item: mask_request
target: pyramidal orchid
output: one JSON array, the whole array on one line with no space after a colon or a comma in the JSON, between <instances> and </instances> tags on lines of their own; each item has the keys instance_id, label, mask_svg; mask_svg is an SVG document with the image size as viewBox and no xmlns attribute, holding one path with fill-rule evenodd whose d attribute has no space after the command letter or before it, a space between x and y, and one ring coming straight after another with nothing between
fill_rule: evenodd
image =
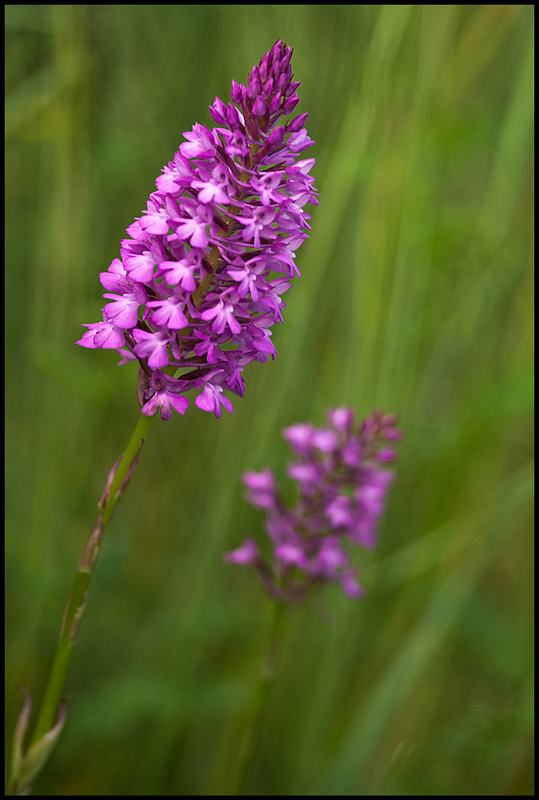
<instances>
[{"instance_id":1,"label":"pyramidal orchid","mask_svg":"<svg viewBox=\"0 0 539 800\"><path fill-rule=\"evenodd\" d=\"M224 558L231 563L255 565L265 587L276 599L295 602L304 598L313 587L336 581L349 597L358 598L363 590L357 580L356 571L350 564L347 548L356 545L369 549L375 546L377 522L384 509L386 492L394 473L385 467L396 457L392 444L401 437L394 415L385 415L376 410L358 426L354 426L354 412L350 407L328 411L328 425L317 429L308 423L296 424L284 430L283 435L296 457L288 466L288 474L297 484L298 501L293 508L287 507L279 493L274 475L270 469L245 473L243 479L248 491L247 498L250 503L266 511L266 527L273 552L270 564L263 557L256 543L251 537Z\"/></svg>"},{"instance_id":2,"label":"pyramidal orchid","mask_svg":"<svg viewBox=\"0 0 539 800\"><path fill-rule=\"evenodd\" d=\"M305 204L317 202L310 171L315 161L300 156L312 143L304 127L307 113L285 121L299 102L290 64L292 50L279 40L253 69L245 86L233 81L229 105L216 98L209 110L217 126L211 129L196 123L158 179L143 214L127 228L128 237L121 242L120 254L100 276L106 302L101 322L83 324L88 329L77 343L88 348L117 349L122 363L139 362L138 397L143 409L127 447L110 472L67 604L51 669L29 746L24 746L32 707L28 692L14 733L9 794L27 794L55 745L64 724L66 709L62 694L73 647L77 639L102 538L119 498L128 486L142 446L157 411L162 420L170 420L173 409L183 415L189 404L186 392L197 389L196 406L220 416L223 408L234 410L226 391L243 397L242 371L249 362L272 359L277 354L271 338L273 324L282 320L283 296L298 273L294 253L308 235L309 227Z\"/></svg>"},{"instance_id":3,"label":"pyramidal orchid","mask_svg":"<svg viewBox=\"0 0 539 800\"><path fill-rule=\"evenodd\" d=\"M248 537L239 547L225 555L225 560L233 564L255 566L263 585L274 600L269 642L236 764L233 795L249 794L249 782L258 748L261 721L277 671L286 618L294 606L317 588L332 583L338 583L346 595L352 598L361 597L363 591L349 557L350 549L357 545L369 549L375 546L377 523L384 510L387 490L394 473L386 467L396 456L393 444L402 437L395 415L385 415L376 410L360 424L355 424L352 408L340 408L327 411L328 425L317 429L309 423L296 424L284 429L283 435L294 453L294 460L288 464L288 476L297 483L297 503L290 509L279 492L274 474L270 469L244 473L248 502L266 512L266 529L269 540L259 547L254 538ZM269 558L262 554L269 550Z\"/></svg>"},{"instance_id":4,"label":"pyramidal orchid","mask_svg":"<svg viewBox=\"0 0 539 800\"><path fill-rule=\"evenodd\" d=\"M169 420L173 409L183 414L189 405L185 393L198 389L195 405L220 417L223 406L232 413L233 405L225 391L244 396L243 368L252 361L266 361L277 354L271 338L273 324L282 321L283 296L299 271L294 261L296 248L308 237L310 215L303 208L317 201L310 172L315 159L304 159L301 154L313 144L304 126L307 113L284 122L299 102L291 67L292 50L279 40L253 69L245 86L232 81L231 100L227 105L217 97L209 109L216 126L211 129L197 123L184 136L186 140L162 172L141 216L127 228L128 238L121 242L120 255L100 277L106 301L101 322L85 324L88 329L77 343L87 348L117 349L122 363L139 362L139 398L144 415L153 415L158 409L162 419Z\"/></svg>"}]
</instances>

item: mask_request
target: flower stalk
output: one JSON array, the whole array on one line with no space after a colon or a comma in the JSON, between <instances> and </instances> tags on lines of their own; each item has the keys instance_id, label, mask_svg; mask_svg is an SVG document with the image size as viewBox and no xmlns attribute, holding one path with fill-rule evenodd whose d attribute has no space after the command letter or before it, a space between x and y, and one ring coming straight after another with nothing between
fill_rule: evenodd
<instances>
[{"instance_id":1,"label":"flower stalk","mask_svg":"<svg viewBox=\"0 0 539 800\"><path fill-rule=\"evenodd\" d=\"M244 737L240 748L235 777L235 790L232 794L241 795L246 793L257 754L262 720L266 709L275 679L282 643L284 631L284 625L288 608L286 602L277 599L273 604L273 609L269 642L259 680L256 688Z\"/></svg>"},{"instance_id":2,"label":"flower stalk","mask_svg":"<svg viewBox=\"0 0 539 800\"><path fill-rule=\"evenodd\" d=\"M63 688L73 649L86 605L89 584L96 564L103 535L110 521L120 496L124 493L130 481L146 436L154 418L141 414L127 447L110 472L106 485L98 504L97 516L80 560L74 583L65 609L55 654L28 751L23 755L23 743L29 719L31 705L29 695L23 690L26 700L20 716L14 741L10 794L28 793L32 782L45 763L60 733L65 717L65 704L62 700Z\"/></svg>"}]
</instances>

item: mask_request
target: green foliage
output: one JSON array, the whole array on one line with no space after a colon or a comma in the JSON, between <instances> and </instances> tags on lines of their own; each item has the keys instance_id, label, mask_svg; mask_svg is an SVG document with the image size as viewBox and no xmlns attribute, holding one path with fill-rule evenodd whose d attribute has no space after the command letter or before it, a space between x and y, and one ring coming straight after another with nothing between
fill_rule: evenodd
<instances>
[{"instance_id":1,"label":"green foliage","mask_svg":"<svg viewBox=\"0 0 539 800\"><path fill-rule=\"evenodd\" d=\"M287 449L279 431L297 420L321 424L326 407L349 404L365 415L374 405L399 414L405 434L378 550L362 560L368 595L356 604L331 590L292 614L252 780L254 794L531 794L532 743L532 287L533 8L529 6L157 5L7 6L6 316L7 416L7 753L21 704L15 681L30 691L36 704L44 685L68 592L109 470L124 447L138 417L135 367L116 368L116 353L79 349L80 323L98 320L102 299L98 276L118 254L125 228L142 209L160 171L195 121L211 125L208 105L240 81L278 37L294 48L294 75L301 81L299 114L308 111L320 204L313 213L311 238L297 254L302 276L288 295L285 322L275 333L277 361L247 368L247 396L219 420L191 406L185 417L154 424L129 489L105 537L68 683L69 701L65 730L34 792L47 795L227 794L268 635L271 606L252 572L222 563L222 553L261 528L262 516L242 501L241 472L269 465L283 476Z\"/></svg>"}]
</instances>

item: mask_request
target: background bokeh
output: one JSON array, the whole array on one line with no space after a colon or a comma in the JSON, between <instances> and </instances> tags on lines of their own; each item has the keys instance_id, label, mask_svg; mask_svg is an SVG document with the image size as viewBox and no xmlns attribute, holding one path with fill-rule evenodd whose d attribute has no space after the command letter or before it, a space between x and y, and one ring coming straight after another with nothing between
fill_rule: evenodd
<instances>
[{"instance_id":1,"label":"background bokeh","mask_svg":"<svg viewBox=\"0 0 539 800\"><path fill-rule=\"evenodd\" d=\"M232 78L242 82L278 37L294 48L293 67L310 135L320 204L312 213L312 235L296 257L302 274L286 298L285 324L274 330L278 359L246 369L246 397L219 420L192 405L185 417L154 423L130 488L106 534L68 681L69 712L60 742L34 789L37 795L226 794L267 642L271 605L252 571L222 563L222 554L261 529L263 516L244 502L240 474L269 465L284 479L287 450L280 430L297 420L322 424L326 408L349 404L364 416L375 406L399 414L405 436L376 553L358 555L367 597L352 603L334 586L291 615L250 789L252 794L532 794L532 307L533 7L513 5L171 5L12 5L6 7L6 273L7 747L22 703L16 682L40 698L65 603L108 470L124 448L138 417L135 366L116 367L116 353L77 348L82 323L100 320L103 290L97 277L117 255L126 227L143 208L158 174L195 122L212 125L208 109L216 94L226 101Z\"/></svg>"}]
</instances>

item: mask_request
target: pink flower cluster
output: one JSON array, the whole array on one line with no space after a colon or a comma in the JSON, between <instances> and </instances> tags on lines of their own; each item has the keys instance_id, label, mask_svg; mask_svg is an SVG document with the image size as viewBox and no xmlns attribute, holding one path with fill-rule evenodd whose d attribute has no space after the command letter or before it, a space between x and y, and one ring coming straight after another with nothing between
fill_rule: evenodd
<instances>
[{"instance_id":1,"label":"pink flower cluster","mask_svg":"<svg viewBox=\"0 0 539 800\"><path fill-rule=\"evenodd\" d=\"M270 469L245 473L244 482L248 490L247 500L266 511L266 526L273 550L272 566L267 563L254 540L249 538L238 548L225 556L225 560L237 564L253 564L257 569L265 587L275 598L293 601L302 600L313 587L331 582L339 582L345 593L354 598L362 594L355 570L350 564L344 545L346 541L369 549L375 546L376 524L384 509L385 495L394 473L384 467L396 457L391 444L401 438L395 416L375 411L356 428L353 409L342 408L328 411L329 426L318 429L309 424L296 424L284 430L283 435L297 458L288 465L288 475L297 482L299 498L294 508L288 508L279 495L273 473Z\"/></svg>"},{"instance_id":2,"label":"pink flower cluster","mask_svg":"<svg viewBox=\"0 0 539 800\"><path fill-rule=\"evenodd\" d=\"M100 277L108 302L102 310L104 321L90 324L78 343L84 347L117 349L122 357L120 364L137 360L140 366L139 395L143 413L153 415L158 409L162 419L171 419L171 407L184 414L189 402L183 394L193 388L202 389L194 403L219 417L223 406L232 412L232 402L223 392L224 388L242 397L245 392L241 374L248 362L267 360L277 354L271 339L271 325L282 320L283 296L298 272L294 252L308 235L310 217L303 209L308 202L317 204L311 171L315 159L298 159L299 155L313 143L303 125L308 114L302 114L287 124L277 125L283 116L291 113L299 101L290 65L292 50L279 40L252 70L246 87L233 81L229 105L216 98L209 110L217 126L211 130L197 123L157 181L142 216L127 228L128 238L122 241L120 255Z\"/></svg>"}]
</instances>

